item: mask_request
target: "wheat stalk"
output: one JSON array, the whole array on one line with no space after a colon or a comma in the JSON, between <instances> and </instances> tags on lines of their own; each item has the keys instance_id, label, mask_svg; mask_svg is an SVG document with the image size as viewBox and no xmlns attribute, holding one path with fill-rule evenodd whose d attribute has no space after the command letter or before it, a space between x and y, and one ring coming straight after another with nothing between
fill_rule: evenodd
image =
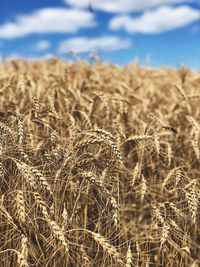
<instances>
[{"instance_id":1,"label":"wheat stalk","mask_svg":"<svg viewBox=\"0 0 200 267\"><path fill-rule=\"evenodd\" d=\"M20 223L21 224L23 225L25 222L26 218L25 201L24 194L22 190L18 190L17 192L16 199L16 217Z\"/></svg>"},{"instance_id":2,"label":"wheat stalk","mask_svg":"<svg viewBox=\"0 0 200 267\"><path fill-rule=\"evenodd\" d=\"M191 184L191 186L187 187L185 190L186 197L189 207L192 219L192 221L195 225L197 218L197 214L199 203L199 194L197 189L196 188L195 184Z\"/></svg>"},{"instance_id":3,"label":"wheat stalk","mask_svg":"<svg viewBox=\"0 0 200 267\"><path fill-rule=\"evenodd\" d=\"M124 264L123 260L122 260L120 255L119 253L114 246L109 243L106 239L106 238L97 233L91 232L92 235L94 239L98 244L102 246L103 250L109 254L107 255L109 255L118 263L122 265Z\"/></svg>"},{"instance_id":4,"label":"wheat stalk","mask_svg":"<svg viewBox=\"0 0 200 267\"><path fill-rule=\"evenodd\" d=\"M127 250L126 259L126 263L125 267L131 267L132 265L132 254L130 246L130 243Z\"/></svg>"},{"instance_id":5,"label":"wheat stalk","mask_svg":"<svg viewBox=\"0 0 200 267\"><path fill-rule=\"evenodd\" d=\"M26 236L22 234L21 236L20 251L17 252L17 262L19 267L27 267L29 266L28 261L28 240Z\"/></svg>"}]
</instances>

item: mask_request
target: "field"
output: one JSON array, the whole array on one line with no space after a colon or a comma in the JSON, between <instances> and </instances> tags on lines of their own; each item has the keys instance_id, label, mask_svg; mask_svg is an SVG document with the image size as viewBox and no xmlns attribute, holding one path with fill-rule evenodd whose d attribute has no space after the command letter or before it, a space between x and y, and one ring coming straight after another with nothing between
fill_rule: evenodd
<instances>
[{"instance_id":1,"label":"field","mask_svg":"<svg viewBox=\"0 0 200 267\"><path fill-rule=\"evenodd\" d=\"M200 200L200 74L183 67L178 70L167 68L157 69L143 68L135 64L122 68L97 62L91 65L85 62L67 63L55 59L41 62L9 61L0 67L0 187L0 267L41 267L45 266L54 267L130 267L135 266L195 267L200 266Z\"/></svg>"}]
</instances>

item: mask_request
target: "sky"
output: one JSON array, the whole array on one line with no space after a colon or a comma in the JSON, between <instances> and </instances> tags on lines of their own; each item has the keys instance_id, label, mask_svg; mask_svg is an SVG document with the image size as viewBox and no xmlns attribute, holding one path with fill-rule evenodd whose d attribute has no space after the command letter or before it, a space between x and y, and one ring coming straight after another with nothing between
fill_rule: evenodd
<instances>
[{"instance_id":1,"label":"sky","mask_svg":"<svg viewBox=\"0 0 200 267\"><path fill-rule=\"evenodd\" d=\"M185 65L195 69L200 70L200 0L41 0L0 0L0 53L5 59L16 58L27 58L31 60L43 58L59 57L71 60L75 59L92 60L90 55L95 54L105 62L124 65L137 61L142 65L158 67L163 66L179 67Z\"/></svg>"}]
</instances>

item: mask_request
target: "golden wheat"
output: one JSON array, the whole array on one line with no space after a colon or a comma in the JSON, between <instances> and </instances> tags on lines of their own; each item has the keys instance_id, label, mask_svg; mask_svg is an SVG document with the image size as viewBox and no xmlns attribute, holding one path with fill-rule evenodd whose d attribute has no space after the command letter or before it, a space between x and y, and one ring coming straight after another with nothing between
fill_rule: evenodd
<instances>
[{"instance_id":1,"label":"golden wheat","mask_svg":"<svg viewBox=\"0 0 200 267\"><path fill-rule=\"evenodd\" d=\"M50 266L69 267L121 267L144 266L183 267L199 265L200 184L199 180L200 146L200 82L200 75L186 68L177 70L169 68L157 69L143 68L136 64L131 64L122 68L114 65L105 64L98 60L92 64L80 61L72 63L53 59L53 60L33 62L21 61L7 61L0 69L0 226L0 267Z\"/></svg>"}]
</instances>

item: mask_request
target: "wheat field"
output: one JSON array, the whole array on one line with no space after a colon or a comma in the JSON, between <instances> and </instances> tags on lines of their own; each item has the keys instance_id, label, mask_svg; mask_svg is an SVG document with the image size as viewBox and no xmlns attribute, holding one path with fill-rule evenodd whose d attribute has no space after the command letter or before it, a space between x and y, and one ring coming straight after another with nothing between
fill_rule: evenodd
<instances>
[{"instance_id":1,"label":"wheat field","mask_svg":"<svg viewBox=\"0 0 200 267\"><path fill-rule=\"evenodd\" d=\"M123 68L98 62L91 65L85 62L70 62L55 60L33 62L19 61L9 61L0 68L0 184L1 188L0 219L0 267L48 267L54 267L127 267L138 266L195 267L200 266L200 232L199 228L200 216L200 99L200 74L184 67L179 69L163 68L157 69L143 68L136 64L131 64Z\"/></svg>"}]
</instances>

